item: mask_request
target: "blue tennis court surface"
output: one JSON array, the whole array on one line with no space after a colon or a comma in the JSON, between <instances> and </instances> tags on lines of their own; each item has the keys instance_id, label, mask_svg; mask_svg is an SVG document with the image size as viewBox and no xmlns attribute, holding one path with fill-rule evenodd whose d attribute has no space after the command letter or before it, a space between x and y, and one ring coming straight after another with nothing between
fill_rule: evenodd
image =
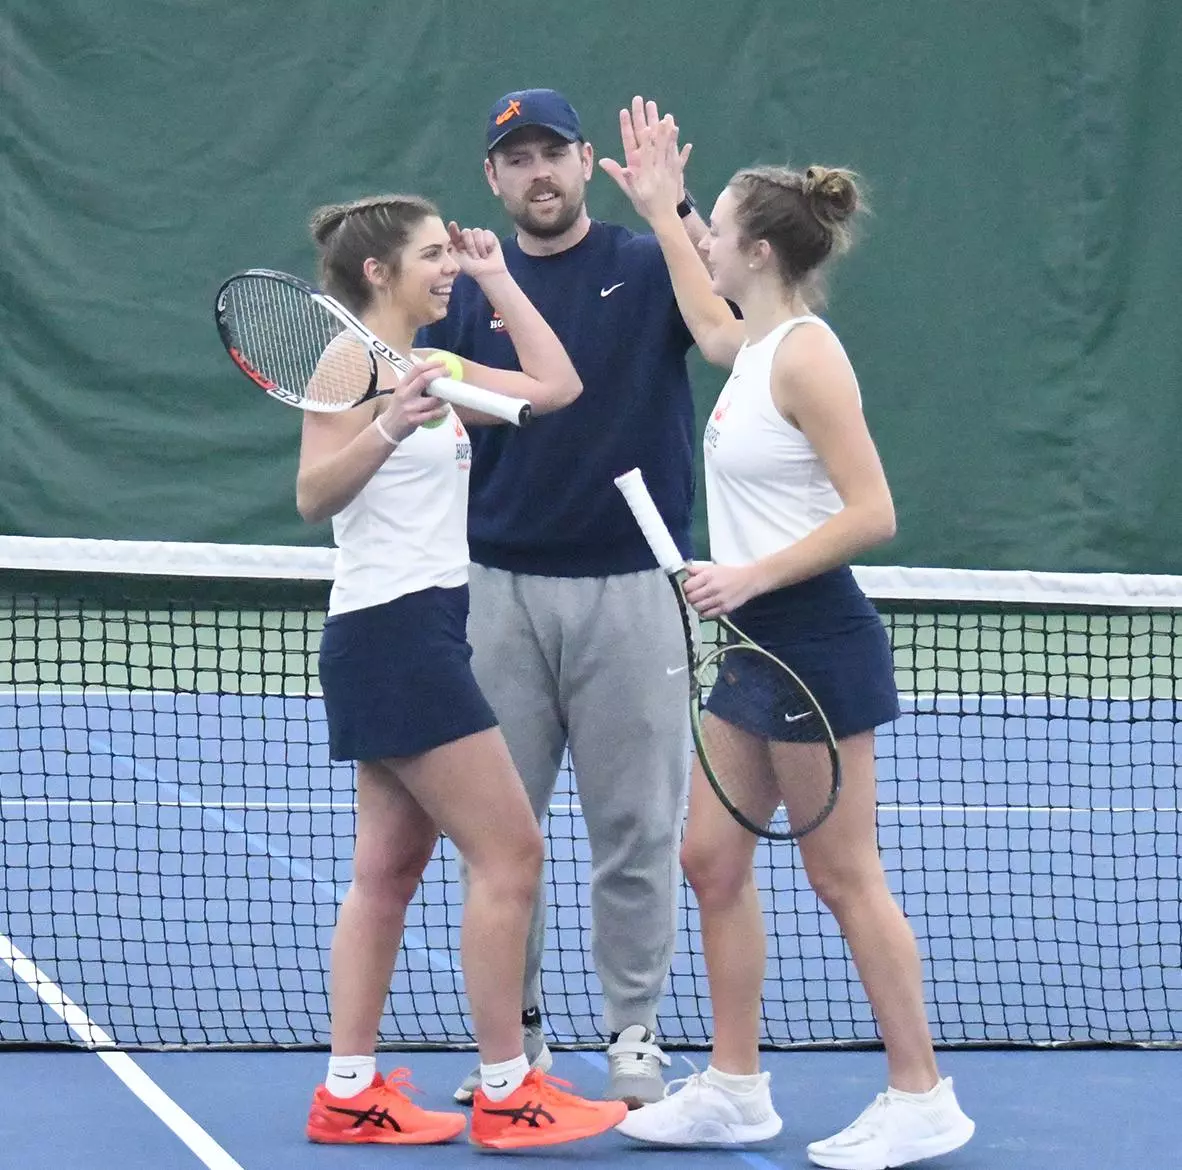
<instances>
[{"instance_id":1,"label":"blue tennis court surface","mask_svg":"<svg viewBox=\"0 0 1182 1170\"><path fill-rule=\"evenodd\" d=\"M962 1051L941 1054L941 1064L977 1125L976 1137L961 1152L923 1164L933 1170L1129 1170L1171 1166L1182 1143L1182 1124L1177 1111L1161 1105L1182 1092L1182 1052L1014 1050L1001 1053ZM221 1170L267 1170L278 1166L301 1170L383 1170L390 1167L486 1168L491 1155L475 1153L464 1140L427 1150L317 1147L302 1140L311 1089L324 1076L325 1058L321 1053L149 1053L135 1056L136 1063L235 1161L213 1163ZM202 1164L92 1056L81 1054L7 1053L0 1056L0 1088L11 1091L19 1085L24 1099L20 1111L0 1111L0 1138L11 1167L30 1170L198 1170ZM623 1167L689 1170L805 1170L807 1142L844 1126L882 1087L883 1068L880 1053L767 1053L776 1105L785 1121L783 1133L756 1151L669 1151L642 1148L615 1134L510 1159L512 1165ZM468 1053L423 1053L386 1057L383 1068L409 1062L425 1105L444 1109L453 1086L471 1067ZM554 1071L587 1094L599 1092L604 1075L579 1053L559 1053ZM63 1092L68 1093L68 1122L63 1121ZM690 1071L677 1057L674 1076Z\"/></svg>"},{"instance_id":2,"label":"blue tennis court surface","mask_svg":"<svg viewBox=\"0 0 1182 1170\"><path fill-rule=\"evenodd\" d=\"M350 878L352 770L329 765L318 698L93 691L9 692L0 699L0 804L6 888L0 930L120 1045L323 1044L329 1035L323 969L337 904ZM1174 703L986 699L922 699L881 737L880 833L886 865L927 953L932 1026L944 1043L1110 1040L1177 1041L1182 1020L1177 779L1180 740ZM0 1143L21 1170L308 1167L472 1164L476 1156L464 1141L427 1152L313 1147L302 1140L309 1093L324 1074L324 1052L146 1052L124 1060L123 1077L148 1075L152 1089L136 1092L95 1054L0 1051L0 1090L21 1109L0 1110ZM1182 1119L1160 1104L1182 1092L1182 1051L944 1051L942 1052L940 1060L980 1128L967 1149L930 1165L965 1170L1077 1170L1082 1165L1141 1166L1182 1147ZM874 1026L835 929L806 886L791 848L760 846L760 881L772 935L765 992L766 1038L777 1045L875 1040ZM679 1167L747 1170L806 1166L806 1142L842 1127L883 1085L880 1052L767 1052L785 1132L761 1150L678 1152ZM389 1044L468 1041L457 953L460 902L455 857L443 841L413 912L383 1031ZM549 816L551 927L546 986L547 1028L559 1043L598 1040L599 984L588 967L587 846L569 773L564 773ZM692 901L686 894L663 1032L670 1045L703 1046L709 1041L708 998ZM23 981L0 978L0 1040L76 1043L77 1038ZM442 1108L473 1059L469 1051L386 1054L381 1067L411 1064L425 1104ZM663 1157L614 1134L533 1156L553 1164L637 1165ZM588 1094L601 1092L606 1064L600 1051L559 1053L555 1072ZM671 1076L691 1071L676 1055Z\"/></svg>"},{"instance_id":3,"label":"blue tennis court surface","mask_svg":"<svg viewBox=\"0 0 1182 1170\"><path fill-rule=\"evenodd\" d=\"M348 884L352 818L352 769L329 764L318 698L95 691L8 693L0 704L0 776L7 892L5 932L121 1043L316 1044L328 1039L323 963L338 901ZM1182 1028L1182 954L1176 777L1181 742L1174 702L984 699L922 700L881 737L881 835L885 862L927 955L932 1021L939 1042L1103 1040L1176 1041ZM772 937L766 990L767 1038L773 1045L875 1039L874 1026L831 920L819 911L789 848L760 847L761 881ZM467 1041L458 961L459 893L454 855L443 841L411 919L383 1035L391 1042ZM599 984L588 966L587 847L568 775L561 780L550 818L551 947L545 981L548 1028L558 1043L598 1037ZM707 994L692 906L686 904L663 1031L670 1044L708 1041ZM32 1041L67 1040L66 1029L28 997L0 984L0 1032Z\"/></svg>"}]
</instances>

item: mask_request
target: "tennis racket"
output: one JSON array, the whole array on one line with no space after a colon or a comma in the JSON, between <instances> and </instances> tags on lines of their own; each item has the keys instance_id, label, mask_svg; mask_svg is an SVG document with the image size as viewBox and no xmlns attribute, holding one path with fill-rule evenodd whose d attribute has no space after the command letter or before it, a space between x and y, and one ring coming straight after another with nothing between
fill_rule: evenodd
<instances>
[{"instance_id":1,"label":"tennis racket","mask_svg":"<svg viewBox=\"0 0 1182 1170\"><path fill-rule=\"evenodd\" d=\"M215 303L215 319L222 343L238 368L268 394L289 405L315 412L340 412L392 391L378 387L378 357L403 375L422 362L392 349L335 299L294 276L266 269L253 269L232 276L220 286ZM512 398L447 377L436 377L429 386L430 395L521 426L531 418L530 402Z\"/></svg>"},{"instance_id":2,"label":"tennis racket","mask_svg":"<svg viewBox=\"0 0 1182 1170\"><path fill-rule=\"evenodd\" d=\"M841 783L840 755L830 723L814 695L794 671L773 654L756 644L726 617L717 619L723 638L716 644L703 646L697 634L698 621L685 595L686 564L656 507L637 468L615 479L658 563L669 576L677 595L686 642L690 681L690 709L693 738L704 773L722 804L740 825L760 838L795 841L819 827L836 805Z\"/></svg>"}]
</instances>

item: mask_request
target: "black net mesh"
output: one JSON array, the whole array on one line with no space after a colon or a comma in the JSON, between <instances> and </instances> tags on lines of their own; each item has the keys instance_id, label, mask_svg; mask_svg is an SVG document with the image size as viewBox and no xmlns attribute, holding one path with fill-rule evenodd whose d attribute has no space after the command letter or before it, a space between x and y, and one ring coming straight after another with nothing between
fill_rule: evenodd
<instances>
[{"instance_id":1,"label":"black net mesh","mask_svg":"<svg viewBox=\"0 0 1182 1170\"><path fill-rule=\"evenodd\" d=\"M77 572L0 571L0 946L29 959L120 1046L319 1046L327 1043L326 953L338 903L349 882L353 816L351 768L329 763L315 658L328 584L133 572L93 574L83 560ZM880 734L880 838L885 865L926 955L930 1016L938 1044L1177 1043L1182 1026L1182 942L1178 792L1182 613L1176 607L882 601L894 645L905 714ZM756 863L770 936L764 1003L765 1043L774 1046L875 1042L878 1035L839 934L808 888L791 845L760 845ZM459 894L456 857L443 840L412 910L382 1032L386 1044L457 1045L471 1042L458 958ZM569 770L563 771L547 823L551 919L544 983L547 1031L558 1044L601 1043L599 986L589 961L588 848ZM707 1044L711 1019L693 896L684 890L671 986L659 1023L668 1046ZM0 968L0 1044L76 1043L76 1037L21 979Z\"/></svg>"}]
</instances>

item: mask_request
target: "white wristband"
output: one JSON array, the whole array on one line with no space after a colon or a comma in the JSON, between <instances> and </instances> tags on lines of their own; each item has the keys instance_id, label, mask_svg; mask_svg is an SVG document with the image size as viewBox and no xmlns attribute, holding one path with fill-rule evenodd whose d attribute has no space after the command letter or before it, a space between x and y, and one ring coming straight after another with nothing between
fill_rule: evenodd
<instances>
[{"instance_id":1,"label":"white wristband","mask_svg":"<svg viewBox=\"0 0 1182 1170\"><path fill-rule=\"evenodd\" d=\"M397 447L399 442L388 434L383 425L381 415L374 418L374 424L380 435L391 447Z\"/></svg>"}]
</instances>

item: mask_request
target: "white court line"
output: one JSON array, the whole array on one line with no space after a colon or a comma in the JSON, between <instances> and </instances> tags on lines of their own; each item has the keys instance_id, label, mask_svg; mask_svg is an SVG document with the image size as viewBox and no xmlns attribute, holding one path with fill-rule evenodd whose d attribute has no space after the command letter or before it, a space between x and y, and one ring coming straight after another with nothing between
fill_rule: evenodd
<instances>
[{"instance_id":1,"label":"white court line","mask_svg":"<svg viewBox=\"0 0 1182 1170\"><path fill-rule=\"evenodd\" d=\"M201 801L150 799L122 800L109 800L77 798L24 797L20 798L0 798L0 807L34 806L48 808L72 808L76 807L119 808L153 807L164 808L189 808L224 811L355 811L355 801L333 802L253 801L236 802L228 801Z\"/></svg>"},{"instance_id":2,"label":"white court line","mask_svg":"<svg viewBox=\"0 0 1182 1170\"><path fill-rule=\"evenodd\" d=\"M21 698L50 697L86 697L107 695L120 696L167 696L171 698L226 698L244 700L321 699L324 695L319 691L249 692L225 696L213 691L181 691L173 689L135 688L121 688L100 686L63 686L52 684L43 684L39 686L21 687L10 685L0 686L0 696Z\"/></svg>"},{"instance_id":3,"label":"white court line","mask_svg":"<svg viewBox=\"0 0 1182 1170\"><path fill-rule=\"evenodd\" d=\"M0 798L0 807L79 808L135 808L139 807L182 808L221 811L355 811L356 804L354 800L333 802L257 801L231 802L148 799L122 800L109 800L82 798L25 796ZM576 804L551 803L549 812L566 812L581 813L581 806ZM167 781L175 787L180 787L179 782ZM245 830L235 828L231 831L241 833Z\"/></svg>"},{"instance_id":4,"label":"white court line","mask_svg":"<svg viewBox=\"0 0 1182 1170\"><path fill-rule=\"evenodd\" d=\"M759 1170L780 1170L779 1164L772 1161L764 1156L753 1151L740 1151L735 1152L738 1159Z\"/></svg>"},{"instance_id":5,"label":"white court line","mask_svg":"<svg viewBox=\"0 0 1182 1170\"><path fill-rule=\"evenodd\" d=\"M1088 701L1135 702L1176 702L1177 695L1142 695L1138 696L1105 694L1084 695L1076 694L1069 695L1011 692L900 692L898 697L902 703L928 703L935 702L1016 704L1025 702L1035 704ZM100 685L64 686L52 684L24 687L10 685L0 686L0 696L20 698L52 697L71 698L99 697L105 695L126 697L139 696L166 696L171 699L220 697L215 692L166 689L105 687ZM323 699L322 691L289 691L280 692L246 692L228 698L252 701L264 700L275 701L286 699Z\"/></svg>"},{"instance_id":6,"label":"white court line","mask_svg":"<svg viewBox=\"0 0 1182 1170\"><path fill-rule=\"evenodd\" d=\"M24 797L20 798L0 798L0 807L73 808L99 807L104 808L172 807L224 811L355 811L354 802L229 802L144 799L131 801L99 800L75 798ZM879 812L916 813L922 815L953 813L996 815L1020 814L1025 815L1077 816L1098 813L1182 813L1182 806L1037 806L926 804L893 804L879 803ZM549 812L581 813L581 805L554 803L549 806ZM231 829L241 835L243 830Z\"/></svg>"},{"instance_id":7,"label":"white court line","mask_svg":"<svg viewBox=\"0 0 1182 1170\"><path fill-rule=\"evenodd\" d=\"M0 933L0 957L11 969L16 978L24 982L125 1085L153 1113L211 1170L243 1170L242 1166L178 1105L124 1052L114 1051L114 1041L77 1005L4 935Z\"/></svg>"},{"instance_id":8,"label":"white court line","mask_svg":"<svg viewBox=\"0 0 1182 1170\"><path fill-rule=\"evenodd\" d=\"M99 686L63 686L52 684L44 684L39 686L26 687L6 686L0 687L0 696L20 698L52 697L69 698L97 697L107 695L124 697L141 696L166 696L171 699L218 697L215 692L141 688L120 688ZM911 703L945 701L949 702L1034 703L1095 699L1127 702L1134 701L1126 697L1112 700L1112 696L1068 696L991 692L899 692L900 702ZM323 699L321 691L293 691L277 692L249 692L228 697L241 700Z\"/></svg>"},{"instance_id":9,"label":"white court line","mask_svg":"<svg viewBox=\"0 0 1182 1170\"><path fill-rule=\"evenodd\" d=\"M1020 806L956 805L942 804L920 805L878 804L879 812L893 812L941 815L950 812L969 814L1000 815L1016 814L1023 815L1078 816L1099 813L1182 813L1182 808L1171 806L1090 806L1082 807L1060 806Z\"/></svg>"}]
</instances>

